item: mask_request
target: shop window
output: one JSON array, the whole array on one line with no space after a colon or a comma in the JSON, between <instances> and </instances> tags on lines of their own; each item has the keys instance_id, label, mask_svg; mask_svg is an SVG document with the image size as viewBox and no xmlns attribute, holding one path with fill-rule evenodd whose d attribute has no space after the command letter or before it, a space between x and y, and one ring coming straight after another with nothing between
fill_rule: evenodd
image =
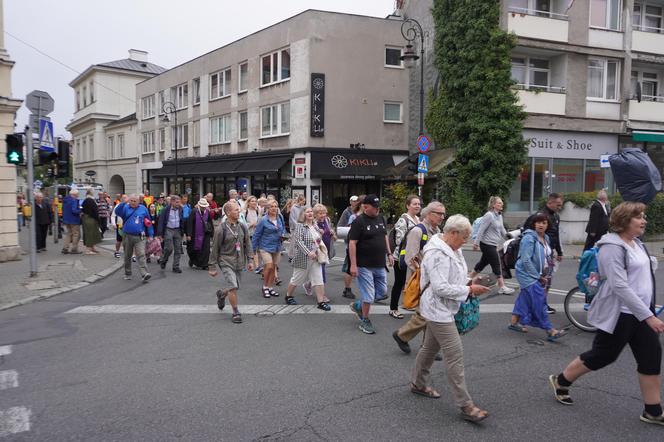
<instances>
[{"instance_id":1,"label":"shop window","mask_svg":"<svg viewBox=\"0 0 664 442\"><path fill-rule=\"evenodd\" d=\"M528 164L521 169L515 181L512 186L507 202L507 208L510 212L519 211L530 211L530 194L531 172L531 163L529 158Z\"/></svg>"},{"instance_id":2,"label":"shop window","mask_svg":"<svg viewBox=\"0 0 664 442\"><path fill-rule=\"evenodd\" d=\"M562 193L579 192L583 191L583 160L565 159L553 159L553 175L551 176L552 188L552 192Z\"/></svg>"}]
</instances>

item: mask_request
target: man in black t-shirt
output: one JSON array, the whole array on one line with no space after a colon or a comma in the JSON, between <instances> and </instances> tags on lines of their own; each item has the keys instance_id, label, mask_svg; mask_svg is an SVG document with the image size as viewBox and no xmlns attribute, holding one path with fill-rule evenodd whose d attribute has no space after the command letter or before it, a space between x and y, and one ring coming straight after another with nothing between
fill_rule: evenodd
<instances>
[{"instance_id":1,"label":"man in black t-shirt","mask_svg":"<svg viewBox=\"0 0 664 442\"><path fill-rule=\"evenodd\" d=\"M348 235L349 241L350 273L357 277L360 293L360 299L350 304L351 309L357 314L360 320L359 329L365 333L374 335L375 331L368 317L371 304L377 299L379 300L385 297L387 291L386 256L389 261L389 265L393 266L393 259L388 240L385 220L379 213L379 198L375 195L367 195L362 202L364 213L356 218L352 224Z\"/></svg>"}]
</instances>

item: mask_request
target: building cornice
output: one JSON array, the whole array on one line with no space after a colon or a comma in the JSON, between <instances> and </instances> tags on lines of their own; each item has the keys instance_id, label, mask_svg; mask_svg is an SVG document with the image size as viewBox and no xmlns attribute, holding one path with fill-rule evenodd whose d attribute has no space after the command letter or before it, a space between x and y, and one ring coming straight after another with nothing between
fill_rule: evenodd
<instances>
[{"instance_id":1,"label":"building cornice","mask_svg":"<svg viewBox=\"0 0 664 442\"><path fill-rule=\"evenodd\" d=\"M91 65L84 71L68 84L70 87L74 88L80 83L89 75L97 71L102 72L110 73L127 75L128 76L143 77L148 80L158 74L156 74L130 70L105 66L95 65Z\"/></svg>"},{"instance_id":2,"label":"building cornice","mask_svg":"<svg viewBox=\"0 0 664 442\"><path fill-rule=\"evenodd\" d=\"M626 57L626 52L619 50L609 49L586 46L564 43L555 42L548 40L542 40L524 37L517 37L517 46L550 50L560 52L569 52L589 55L622 59Z\"/></svg>"},{"instance_id":3,"label":"building cornice","mask_svg":"<svg viewBox=\"0 0 664 442\"><path fill-rule=\"evenodd\" d=\"M113 121L118 119L119 115L110 114L94 113L90 113L76 120L72 120L65 128L68 132L73 132L73 129L80 126L90 122L96 122L96 120L105 121Z\"/></svg>"}]
</instances>

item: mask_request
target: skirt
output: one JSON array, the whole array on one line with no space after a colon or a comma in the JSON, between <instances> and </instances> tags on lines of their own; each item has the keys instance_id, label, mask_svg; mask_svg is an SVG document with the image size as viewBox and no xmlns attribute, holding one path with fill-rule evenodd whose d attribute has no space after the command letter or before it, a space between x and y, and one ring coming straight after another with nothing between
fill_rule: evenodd
<instances>
[{"instance_id":1,"label":"skirt","mask_svg":"<svg viewBox=\"0 0 664 442\"><path fill-rule=\"evenodd\" d=\"M544 288L538 281L526 288L522 288L515 302L512 314L520 316L520 323L523 325L538 327L548 331L554 328L548 318L546 296Z\"/></svg>"},{"instance_id":2,"label":"skirt","mask_svg":"<svg viewBox=\"0 0 664 442\"><path fill-rule=\"evenodd\" d=\"M98 222L93 218L88 215L83 214L82 218L83 236L83 242L86 247L92 247L101 242L102 240L100 229Z\"/></svg>"}]
</instances>

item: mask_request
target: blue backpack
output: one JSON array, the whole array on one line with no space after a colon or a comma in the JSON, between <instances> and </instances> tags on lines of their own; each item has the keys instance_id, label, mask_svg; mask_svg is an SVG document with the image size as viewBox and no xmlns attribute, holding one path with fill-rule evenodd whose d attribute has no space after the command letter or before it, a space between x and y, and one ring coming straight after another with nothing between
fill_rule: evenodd
<instances>
[{"instance_id":1,"label":"blue backpack","mask_svg":"<svg viewBox=\"0 0 664 442\"><path fill-rule=\"evenodd\" d=\"M483 221L483 216L481 217L476 218L472 224L471 236L471 240L474 242L477 238L478 233Z\"/></svg>"},{"instance_id":2,"label":"blue backpack","mask_svg":"<svg viewBox=\"0 0 664 442\"><path fill-rule=\"evenodd\" d=\"M601 280L599 275L597 258L599 250L598 246L585 251L584 251L580 259L579 267L576 276L577 283L580 291L586 295L587 302L589 302L599 289L599 287Z\"/></svg>"}]
</instances>

